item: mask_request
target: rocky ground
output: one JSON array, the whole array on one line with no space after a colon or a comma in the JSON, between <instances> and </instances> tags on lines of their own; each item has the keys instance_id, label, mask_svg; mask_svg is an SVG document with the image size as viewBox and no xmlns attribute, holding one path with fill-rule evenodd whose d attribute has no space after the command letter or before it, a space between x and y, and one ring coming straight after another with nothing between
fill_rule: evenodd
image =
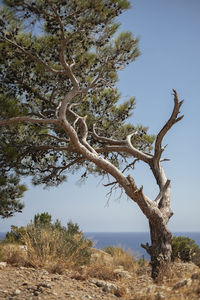
<instances>
[{"instance_id":1,"label":"rocky ground","mask_svg":"<svg viewBox=\"0 0 200 300\"><path fill-rule=\"evenodd\" d=\"M12 299L25 300L38 299L64 299L85 300L90 299L97 300L120 299L138 300L153 299L157 300L168 299L184 299L193 300L200 299L200 275L199 268L192 264L177 263L173 272L176 272L176 280L172 280L173 274L165 282L154 284L149 275L149 268L145 267L139 267L135 275L121 269L115 270L116 279L112 280L103 280L86 276L85 277L84 272L67 271L63 274L52 274L43 269L38 269L22 267L17 267L11 266L5 263L0 263L0 299Z\"/></svg>"}]
</instances>

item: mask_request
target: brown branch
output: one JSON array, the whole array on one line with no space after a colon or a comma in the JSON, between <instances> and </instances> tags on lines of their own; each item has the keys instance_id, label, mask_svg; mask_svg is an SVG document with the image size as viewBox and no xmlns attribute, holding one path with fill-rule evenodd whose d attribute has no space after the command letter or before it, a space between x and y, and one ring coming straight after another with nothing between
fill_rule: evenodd
<instances>
[{"instance_id":1,"label":"brown branch","mask_svg":"<svg viewBox=\"0 0 200 300\"><path fill-rule=\"evenodd\" d=\"M129 168L133 167L138 160L139 162L139 159L135 159L132 163L128 164L122 171L123 174L128 168Z\"/></svg>"},{"instance_id":2,"label":"brown branch","mask_svg":"<svg viewBox=\"0 0 200 300\"><path fill-rule=\"evenodd\" d=\"M58 82L57 81L52 90L52 91L49 101L52 102L54 96L57 86Z\"/></svg>"},{"instance_id":3,"label":"brown branch","mask_svg":"<svg viewBox=\"0 0 200 300\"><path fill-rule=\"evenodd\" d=\"M39 134L39 136L44 136L56 139L57 140L60 142L62 142L67 143L71 141L68 139L58 137L47 133L45 134Z\"/></svg>"},{"instance_id":4,"label":"brown branch","mask_svg":"<svg viewBox=\"0 0 200 300\"><path fill-rule=\"evenodd\" d=\"M151 255L152 251L151 250L151 245L150 247L148 243L145 244L147 245L141 244L141 247L145 249L148 254Z\"/></svg>"},{"instance_id":5,"label":"brown branch","mask_svg":"<svg viewBox=\"0 0 200 300\"><path fill-rule=\"evenodd\" d=\"M117 184L119 182L115 181L107 184L102 184L106 187Z\"/></svg>"},{"instance_id":6,"label":"brown branch","mask_svg":"<svg viewBox=\"0 0 200 300\"><path fill-rule=\"evenodd\" d=\"M140 159L135 159L132 163L128 164L122 171L123 174L128 168L130 168L135 165L135 163ZM119 183L116 181L106 184L102 184L106 187Z\"/></svg>"},{"instance_id":7,"label":"brown branch","mask_svg":"<svg viewBox=\"0 0 200 300\"><path fill-rule=\"evenodd\" d=\"M72 110L72 107L77 105L77 103L74 103L69 106L66 111L66 114L70 114L75 120L74 124L73 125L75 130L75 127L76 123L79 123L81 131L81 137L80 139L83 145L91 152L96 153L96 152L93 147L90 146L87 141L88 133L88 127L86 123L87 115L83 117L82 117L76 113Z\"/></svg>"},{"instance_id":8,"label":"brown branch","mask_svg":"<svg viewBox=\"0 0 200 300\"><path fill-rule=\"evenodd\" d=\"M74 64L71 67L66 61L65 56L65 52L67 44L67 41L65 37L65 31L64 26L60 17L56 10L54 10L54 11L56 15L57 20L59 24L61 32L61 47L59 55L60 57L60 62L63 67L65 71L65 72L69 78L72 82L73 86L77 89L79 89L79 83L77 79L73 73L71 68L72 68Z\"/></svg>"},{"instance_id":9,"label":"brown branch","mask_svg":"<svg viewBox=\"0 0 200 300\"><path fill-rule=\"evenodd\" d=\"M131 138L135 135L137 135L137 132L133 133L127 136L126 141L126 142L128 146L131 150L132 155L140 160L141 160L149 164L150 164L151 160L151 155L148 154L141 151L137 149L132 145Z\"/></svg>"},{"instance_id":10,"label":"brown branch","mask_svg":"<svg viewBox=\"0 0 200 300\"><path fill-rule=\"evenodd\" d=\"M67 169L79 162L83 160L83 157L80 157L76 159L71 162L65 166L61 168L64 169L58 174L60 175L62 171Z\"/></svg>"},{"instance_id":11,"label":"brown branch","mask_svg":"<svg viewBox=\"0 0 200 300\"><path fill-rule=\"evenodd\" d=\"M69 147L63 146L55 146L49 145L51 146L47 145L44 145L40 146L36 146L31 148L30 151L42 151L47 150L62 151L68 151L70 150L71 152L71 148L68 146Z\"/></svg>"},{"instance_id":12,"label":"brown branch","mask_svg":"<svg viewBox=\"0 0 200 300\"><path fill-rule=\"evenodd\" d=\"M171 128L174 124L180 121L183 117L183 115L179 117L177 117L180 112L180 108L183 103L183 100L179 102L178 97L176 90L173 89L174 101L174 107L171 115L169 119L158 134L156 140L155 145L154 162L157 162L157 164L160 160L161 155L164 150L162 147L162 143L163 139L166 134Z\"/></svg>"},{"instance_id":13,"label":"brown branch","mask_svg":"<svg viewBox=\"0 0 200 300\"><path fill-rule=\"evenodd\" d=\"M59 120L55 119L46 119L32 118L24 116L22 117L14 117L9 119L1 120L0 121L0 126L10 125L16 123L21 122L37 124L58 124L60 123Z\"/></svg>"},{"instance_id":14,"label":"brown branch","mask_svg":"<svg viewBox=\"0 0 200 300\"><path fill-rule=\"evenodd\" d=\"M110 145L126 145L127 143L126 141L122 140L115 140L113 139L100 136L97 134L95 128L96 130L95 123L93 126L93 137L97 140L103 141L104 142Z\"/></svg>"}]
</instances>

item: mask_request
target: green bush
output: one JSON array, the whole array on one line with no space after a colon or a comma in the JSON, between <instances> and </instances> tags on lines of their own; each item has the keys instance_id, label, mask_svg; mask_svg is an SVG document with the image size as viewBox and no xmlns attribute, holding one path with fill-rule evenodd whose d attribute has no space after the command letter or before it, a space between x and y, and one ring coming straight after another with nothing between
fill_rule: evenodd
<instances>
[{"instance_id":1,"label":"green bush","mask_svg":"<svg viewBox=\"0 0 200 300\"><path fill-rule=\"evenodd\" d=\"M178 258L185 262L193 261L194 257L200 254L200 250L198 246L195 242L195 241L187 237L181 237L183 236L176 237L174 236L172 240L172 255L171 257L173 262L176 258Z\"/></svg>"},{"instance_id":2,"label":"green bush","mask_svg":"<svg viewBox=\"0 0 200 300\"><path fill-rule=\"evenodd\" d=\"M19 227L12 225L11 227L11 231L6 233L6 235L3 241L3 243L12 244L23 244L21 239L22 235L26 232L26 227Z\"/></svg>"}]
</instances>

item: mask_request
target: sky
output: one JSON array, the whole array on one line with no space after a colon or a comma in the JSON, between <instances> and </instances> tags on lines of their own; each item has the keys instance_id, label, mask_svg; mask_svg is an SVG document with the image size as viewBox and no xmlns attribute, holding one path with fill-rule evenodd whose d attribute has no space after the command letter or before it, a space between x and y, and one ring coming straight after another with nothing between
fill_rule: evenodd
<instances>
[{"instance_id":1,"label":"sky","mask_svg":"<svg viewBox=\"0 0 200 300\"><path fill-rule=\"evenodd\" d=\"M165 137L164 144L168 144L163 156L170 159L169 163L164 161L163 166L172 185L171 204L174 214L169 223L169 229L174 232L200 231L200 201L199 192L197 188L200 183L200 161L199 157L200 141L199 135L200 125L199 111L200 107L200 0L131 0L132 8L120 17L121 29L133 32L140 39L139 46L142 55L132 64L119 74L119 81L118 86L124 100L130 96L136 96L136 109L130 120L134 125L141 124L149 127L149 132L156 135L168 119L173 108L173 102L172 89L176 89L180 99L184 99L184 103L181 109L184 118L172 128ZM22 213L6 220L0 220L0 232L10 231L10 225L22 226L27 224L33 218L36 213L49 212L54 219L59 219L64 226L70 220L79 224L81 230L88 232L141 232L149 230L147 220L135 203L124 195L119 199L120 193L114 194L109 201L106 196L109 190L104 187L99 177L90 176L84 185L80 183L80 173L69 177L67 182L58 187L44 190L41 186L33 188L30 182L26 182L30 188L23 198L25 208ZM154 179L148 167L140 162L132 174L138 186L143 185L145 194L152 199L156 197L158 190Z\"/></svg>"}]
</instances>

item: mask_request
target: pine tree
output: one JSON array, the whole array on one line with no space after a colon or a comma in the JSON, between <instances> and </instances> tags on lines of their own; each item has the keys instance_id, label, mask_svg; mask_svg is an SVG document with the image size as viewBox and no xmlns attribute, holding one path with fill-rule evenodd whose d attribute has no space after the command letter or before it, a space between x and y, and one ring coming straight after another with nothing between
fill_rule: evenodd
<instances>
[{"instance_id":1,"label":"pine tree","mask_svg":"<svg viewBox=\"0 0 200 300\"><path fill-rule=\"evenodd\" d=\"M142 245L151 256L152 272L152 277L157 278L161 269L169 263L171 255L171 234L167 228L167 224L172 214L170 207L170 181L166 178L161 163L161 156L163 151L162 142L163 138L170 128L183 117L178 117L181 102L179 102L177 93L173 89L174 99L174 109L169 119L156 137L153 151L154 136L147 133L149 129L142 126L134 126L127 121L135 106L135 99L131 98L125 101L121 101L121 96L116 87L118 79L117 73L139 56L138 41L131 32L121 32L117 34L120 25L116 17L131 6L128 0L90 0L86 1L76 0L5 0L1 11L0 28L0 48L2 55L0 59L1 94L0 99L0 122L1 132L5 139L5 148L0 149L4 158L5 168L14 170L18 175L24 175L32 176L34 184L58 185L65 180L67 173L73 173L80 168L84 170L82 177L86 178L88 173L96 173L100 176L109 175L115 179L106 185L112 187L119 186L133 201L137 203L149 221L152 245ZM139 159L149 165L158 184L160 191L155 201L150 200L143 192L142 188L137 187L130 173ZM7 148L11 152L12 160L5 154Z\"/></svg>"}]
</instances>

